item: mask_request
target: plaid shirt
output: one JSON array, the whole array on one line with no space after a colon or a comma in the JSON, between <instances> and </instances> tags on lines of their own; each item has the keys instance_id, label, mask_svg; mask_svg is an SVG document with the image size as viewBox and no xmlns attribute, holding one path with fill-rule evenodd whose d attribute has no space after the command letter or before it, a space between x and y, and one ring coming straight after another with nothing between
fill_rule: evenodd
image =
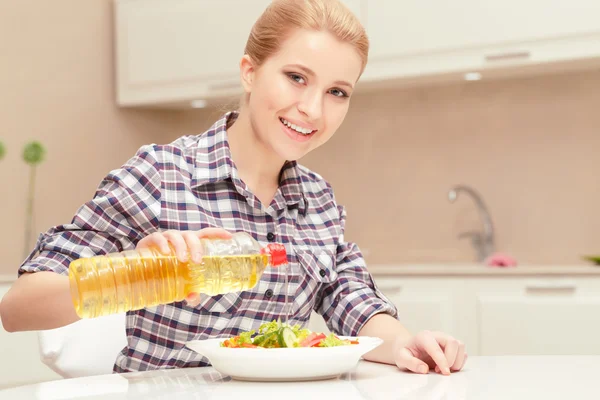
<instances>
[{"instance_id":1,"label":"plaid shirt","mask_svg":"<svg viewBox=\"0 0 600 400\"><path fill-rule=\"evenodd\" d=\"M25 272L50 271L66 275L71 260L135 248L137 242L153 232L171 230L198 230L209 227L220 227L230 231L246 231L264 246L272 241L284 244L288 254L290 323L307 326L312 310L321 314L331 330L341 335L355 336L368 319L376 313L385 312L397 317L397 310L378 289L367 270L361 253L355 244L344 241L345 209L336 203L332 189L324 179L295 162L286 163L282 171L280 185L271 204L263 205L240 178L230 154L226 130L238 114L230 111L202 135L184 136L167 145L149 145L141 147L134 157L118 169L111 171L100 184L94 197L78 210L71 223L54 227L40 235L35 249L19 269L19 275ZM128 312L126 320L127 345L117 356L114 372L124 372L164 368L207 366L208 360L186 348L185 343L190 340L229 336L257 328L261 323L282 317L284 313L284 275L286 268L267 268L253 290L214 296L201 295L201 303L194 308L180 302Z\"/></svg>"}]
</instances>

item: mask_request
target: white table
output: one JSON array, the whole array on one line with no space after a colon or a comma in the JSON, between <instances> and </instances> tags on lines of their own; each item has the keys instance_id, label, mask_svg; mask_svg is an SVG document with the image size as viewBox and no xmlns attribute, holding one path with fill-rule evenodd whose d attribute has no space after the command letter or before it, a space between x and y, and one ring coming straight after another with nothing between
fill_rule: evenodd
<instances>
[{"instance_id":1,"label":"white table","mask_svg":"<svg viewBox=\"0 0 600 400\"><path fill-rule=\"evenodd\" d=\"M186 399L239 399L244 400L257 399L300 400L333 399L353 400L358 399L415 399L424 400L461 399L510 400L529 399L600 399L600 356L506 356L502 357L471 357L463 371L447 376L436 374L420 375L400 371L396 367L362 361L353 371L343 375L339 378L321 381L281 383L266 383L234 381L210 368L195 368L108 375L63 380L19 387L0 391L0 399L38 400L63 399Z\"/></svg>"}]
</instances>

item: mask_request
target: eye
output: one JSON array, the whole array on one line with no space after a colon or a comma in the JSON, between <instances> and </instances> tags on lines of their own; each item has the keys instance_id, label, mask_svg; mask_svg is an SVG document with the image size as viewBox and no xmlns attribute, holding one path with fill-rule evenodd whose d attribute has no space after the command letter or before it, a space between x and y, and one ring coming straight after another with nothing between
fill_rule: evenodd
<instances>
[{"instance_id":1,"label":"eye","mask_svg":"<svg viewBox=\"0 0 600 400\"><path fill-rule=\"evenodd\" d=\"M290 74L287 74L290 79L300 84L304 84L305 82L305 80L301 75L293 73L288 73Z\"/></svg>"},{"instance_id":2,"label":"eye","mask_svg":"<svg viewBox=\"0 0 600 400\"><path fill-rule=\"evenodd\" d=\"M347 93L344 91L340 89L332 89L331 88L330 93L337 97L346 98L344 97L349 97Z\"/></svg>"}]
</instances>

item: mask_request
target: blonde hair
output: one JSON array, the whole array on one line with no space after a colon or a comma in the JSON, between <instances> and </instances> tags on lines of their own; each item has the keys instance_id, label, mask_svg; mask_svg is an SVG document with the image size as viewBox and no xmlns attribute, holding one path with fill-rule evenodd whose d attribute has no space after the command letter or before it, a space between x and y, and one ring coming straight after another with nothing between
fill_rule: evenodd
<instances>
[{"instance_id":1,"label":"blonde hair","mask_svg":"<svg viewBox=\"0 0 600 400\"><path fill-rule=\"evenodd\" d=\"M367 63L369 47L369 41L364 28L356 16L343 4L338 0L273 0L256 22L251 31L244 51L258 67L268 58L277 52L292 29L296 28L329 32L339 40L354 46L362 61L361 76Z\"/></svg>"}]
</instances>

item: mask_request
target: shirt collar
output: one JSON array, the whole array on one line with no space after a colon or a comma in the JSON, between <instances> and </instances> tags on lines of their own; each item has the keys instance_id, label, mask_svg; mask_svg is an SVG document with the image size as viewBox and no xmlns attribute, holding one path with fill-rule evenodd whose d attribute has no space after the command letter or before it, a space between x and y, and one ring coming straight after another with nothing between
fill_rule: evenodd
<instances>
[{"instance_id":1,"label":"shirt collar","mask_svg":"<svg viewBox=\"0 0 600 400\"><path fill-rule=\"evenodd\" d=\"M214 123L208 130L198 137L198 143L195 155L195 167L192 180L192 187L196 187L225 180L232 177L232 172L234 167L227 138L227 123L231 124L238 116L233 112L229 112Z\"/></svg>"},{"instance_id":2,"label":"shirt collar","mask_svg":"<svg viewBox=\"0 0 600 400\"><path fill-rule=\"evenodd\" d=\"M231 179L239 193L246 197L250 194L247 187L239 178L237 169L232 159L227 134L227 128L232 125L239 115L237 111L229 111L219 119L203 134L198 137L198 147L195 154L195 167L191 183L193 188L208 184ZM280 187L274 199L279 208L296 206L304 213L308 204L306 199L298 165L296 161L287 161L283 166L280 176Z\"/></svg>"}]
</instances>

